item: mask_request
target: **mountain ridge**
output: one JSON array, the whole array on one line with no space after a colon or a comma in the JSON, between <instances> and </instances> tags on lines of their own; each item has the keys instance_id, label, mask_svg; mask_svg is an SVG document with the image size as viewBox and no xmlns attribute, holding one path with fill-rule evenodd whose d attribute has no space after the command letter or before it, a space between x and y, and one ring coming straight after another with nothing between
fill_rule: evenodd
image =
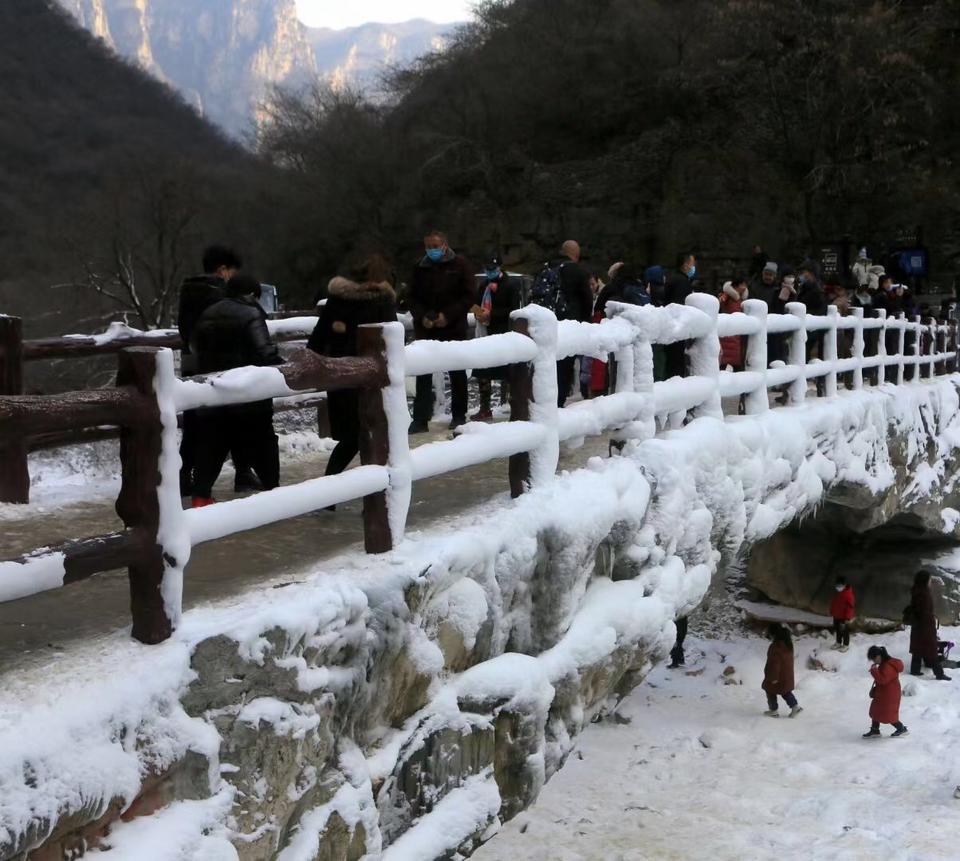
<instances>
[{"instance_id":1,"label":"mountain ridge","mask_svg":"<svg viewBox=\"0 0 960 861\"><path fill-rule=\"evenodd\" d=\"M423 53L443 48L443 35L457 25L440 25L418 17L398 24L368 23L340 30L308 27L298 19L295 0L211 0L200 10L189 0L58 0L81 25L117 53L180 92L187 102L236 137L254 130L262 117L261 109L274 86L299 87L320 77L336 88L371 88L387 66L406 62Z\"/></svg>"}]
</instances>

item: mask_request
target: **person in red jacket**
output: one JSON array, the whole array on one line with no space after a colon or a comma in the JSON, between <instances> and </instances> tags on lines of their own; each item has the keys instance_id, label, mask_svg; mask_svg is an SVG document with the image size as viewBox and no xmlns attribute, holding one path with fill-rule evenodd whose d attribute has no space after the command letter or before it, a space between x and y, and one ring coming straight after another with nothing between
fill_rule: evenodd
<instances>
[{"instance_id":1,"label":"person in red jacket","mask_svg":"<svg viewBox=\"0 0 960 861\"><path fill-rule=\"evenodd\" d=\"M742 311L743 302L749 298L749 292L746 279L739 276L729 281L725 282L718 298L721 313L736 313ZM745 338L739 335L720 337L721 352L720 361L721 368L732 367L734 371L743 371L745 356L744 346Z\"/></svg>"},{"instance_id":2,"label":"person in red jacket","mask_svg":"<svg viewBox=\"0 0 960 861\"><path fill-rule=\"evenodd\" d=\"M871 663L869 670L874 680L870 693L872 701L869 712L872 727L861 737L866 738L876 738L881 736L880 729L881 722L891 724L896 728L891 737L900 737L908 733L907 727L900 721L899 712L901 697L901 688L899 677L905 666L902 661L889 655L885 647L873 645L869 648L867 655Z\"/></svg>"},{"instance_id":3,"label":"person in red jacket","mask_svg":"<svg viewBox=\"0 0 960 861\"><path fill-rule=\"evenodd\" d=\"M789 715L792 719L802 711L793 693L794 683L794 653L792 640L789 630L779 623L772 623L768 629L768 636L772 641L768 649L762 688L767 695L768 709L764 714L769 717L778 717L778 696L782 697L791 710Z\"/></svg>"},{"instance_id":4,"label":"person in red jacket","mask_svg":"<svg viewBox=\"0 0 960 861\"><path fill-rule=\"evenodd\" d=\"M833 629L837 638L833 648L844 652L848 650L850 642L850 624L855 614L855 600L853 590L842 575L835 580L835 592L831 601L830 613L833 619Z\"/></svg>"}]
</instances>

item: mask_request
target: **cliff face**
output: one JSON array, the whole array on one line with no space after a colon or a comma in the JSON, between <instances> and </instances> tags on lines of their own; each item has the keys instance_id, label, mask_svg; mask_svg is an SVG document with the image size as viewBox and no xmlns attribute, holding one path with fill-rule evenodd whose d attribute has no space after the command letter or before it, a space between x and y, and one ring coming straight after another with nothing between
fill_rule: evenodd
<instances>
[{"instance_id":1,"label":"cliff face","mask_svg":"<svg viewBox=\"0 0 960 861\"><path fill-rule=\"evenodd\" d=\"M309 28L307 37L314 51L318 69L336 86L376 87L378 75L389 65L406 62L424 53L442 49L445 42L444 34L450 30L449 25L440 25L424 20L415 20L393 25L373 23L343 30L332 30L324 28Z\"/></svg>"},{"instance_id":2,"label":"cliff face","mask_svg":"<svg viewBox=\"0 0 960 861\"><path fill-rule=\"evenodd\" d=\"M235 135L250 131L259 117L260 107L275 84L295 86L321 75L339 86L373 84L386 63L402 62L441 45L441 32L447 28L420 20L397 25L372 24L341 31L307 28L298 20L295 0L212 0L199 6L192 0L59 0L82 25L118 53L177 90L202 113Z\"/></svg>"},{"instance_id":3,"label":"cliff face","mask_svg":"<svg viewBox=\"0 0 960 861\"><path fill-rule=\"evenodd\" d=\"M200 7L188 0L62 0L67 9L76 16L79 22L120 54L181 92L185 99L211 119L236 135L249 129L259 106L274 84L295 85L311 78L317 71L311 48L296 14L295 0L215 0Z\"/></svg>"}]
</instances>

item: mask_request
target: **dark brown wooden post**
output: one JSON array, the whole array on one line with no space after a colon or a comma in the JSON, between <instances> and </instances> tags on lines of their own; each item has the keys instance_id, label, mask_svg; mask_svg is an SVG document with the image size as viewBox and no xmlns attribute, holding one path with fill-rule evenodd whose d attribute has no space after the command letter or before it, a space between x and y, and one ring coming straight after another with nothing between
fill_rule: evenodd
<instances>
[{"instance_id":1,"label":"dark brown wooden post","mask_svg":"<svg viewBox=\"0 0 960 861\"><path fill-rule=\"evenodd\" d=\"M120 432L121 488L116 504L116 511L128 529L133 530L141 549L137 561L128 567L131 596L132 634L135 639L148 644L158 643L168 638L172 631L172 623L166 612L161 589L164 573L163 550L158 541L159 514L160 459L162 444L162 427L153 382L156 376L158 348L136 347L123 350L119 355L117 386L129 386L142 396L137 418L131 425L122 426Z\"/></svg>"},{"instance_id":2,"label":"dark brown wooden post","mask_svg":"<svg viewBox=\"0 0 960 861\"><path fill-rule=\"evenodd\" d=\"M533 368L532 363L515 363L509 366L510 398L510 421L530 421L530 403L532 399L532 384ZM510 455L508 469L511 497L516 498L526 490L530 481L530 457L528 451ZM516 332L528 336L528 322L524 319L514 319L512 329Z\"/></svg>"},{"instance_id":3,"label":"dark brown wooden post","mask_svg":"<svg viewBox=\"0 0 960 861\"><path fill-rule=\"evenodd\" d=\"M361 387L359 391L360 458L363 465L387 466L389 457L389 438L388 423L383 403L383 391L379 385ZM381 553L390 551L393 545L389 521L386 492L382 491L363 497L364 546L367 553ZM375 359L382 370L381 378L386 379L387 369L386 348L380 326L360 326L357 331L357 356Z\"/></svg>"},{"instance_id":4,"label":"dark brown wooden post","mask_svg":"<svg viewBox=\"0 0 960 861\"><path fill-rule=\"evenodd\" d=\"M7 439L0 438L0 502L25 504L29 502L28 444L25 436ZM0 315L0 395L23 395L23 356L22 323L20 318Z\"/></svg>"},{"instance_id":5,"label":"dark brown wooden post","mask_svg":"<svg viewBox=\"0 0 960 861\"><path fill-rule=\"evenodd\" d=\"M331 436L331 429L329 411L329 402L328 397L317 404L317 417L318 435L322 438L326 438Z\"/></svg>"}]
</instances>

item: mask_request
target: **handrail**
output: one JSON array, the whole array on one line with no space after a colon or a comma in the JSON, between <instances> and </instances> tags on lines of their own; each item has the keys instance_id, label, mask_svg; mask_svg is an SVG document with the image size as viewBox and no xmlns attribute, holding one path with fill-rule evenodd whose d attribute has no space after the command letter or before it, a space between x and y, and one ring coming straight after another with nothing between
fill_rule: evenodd
<instances>
[{"instance_id":1,"label":"handrail","mask_svg":"<svg viewBox=\"0 0 960 861\"><path fill-rule=\"evenodd\" d=\"M865 369L880 386L893 368L898 383L917 382L957 370L957 326L884 316L865 320L860 308L844 319L832 308L825 317L809 317L803 304L788 303L786 315L769 315L763 301L746 300L742 314L720 315L716 298L696 293L685 305L660 308L608 303L608 319L596 324L559 321L546 309L530 305L512 313L514 332L460 343L420 342L405 347L401 322L359 327L357 357L331 359L298 349L283 366L242 368L183 381L176 377L170 348L130 347L120 350L117 386L110 390L51 396L0 395L0 487L11 462L3 456L23 445L24 436L112 423L120 427L122 483L117 505L125 531L38 550L0 564L0 602L76 582L104 570L125 566L130 570L133 636L147 643L166 639L180 618L183 575L193 546L334 504L363 497L364 545L368 553L389 551L403 538L413 481L507 457L512 496L552 479L557 467L560 442L612 431L617 439L646 440L660 427L678 429L689 414L722 418L721 397L743 396L747 415L769 410L768 389L784 386L789 406L804 401L809 379L824 378L823 395L836 396L838 375L850 374L853 389L863 389ZM177 412L276 397L296 399L342 387L360 391L361 466L340 475L317 478L208 507L184 511L178 492ZM512 392L510 423L465 426L456 438L408 449L405 377L445 370L508 366ZM576 354L606 357L612 353L612 393L560 409L557 405L557 358ZM691 376L654 383L652 346L686 341ZM740 372L720 371L720 337L746 337L746 368ZM769 335L782 336L788 345L788 362L767 364ZM853 356L837 358L837 331L853 331ZM875 355L865 355L864 330L879 332ZM823 358L808 359L808 339L823 340ZM886 333L896 333L897 351L887 355ZM0 379L10 355L0 351Z\"/></svg>"}]
</instances>

